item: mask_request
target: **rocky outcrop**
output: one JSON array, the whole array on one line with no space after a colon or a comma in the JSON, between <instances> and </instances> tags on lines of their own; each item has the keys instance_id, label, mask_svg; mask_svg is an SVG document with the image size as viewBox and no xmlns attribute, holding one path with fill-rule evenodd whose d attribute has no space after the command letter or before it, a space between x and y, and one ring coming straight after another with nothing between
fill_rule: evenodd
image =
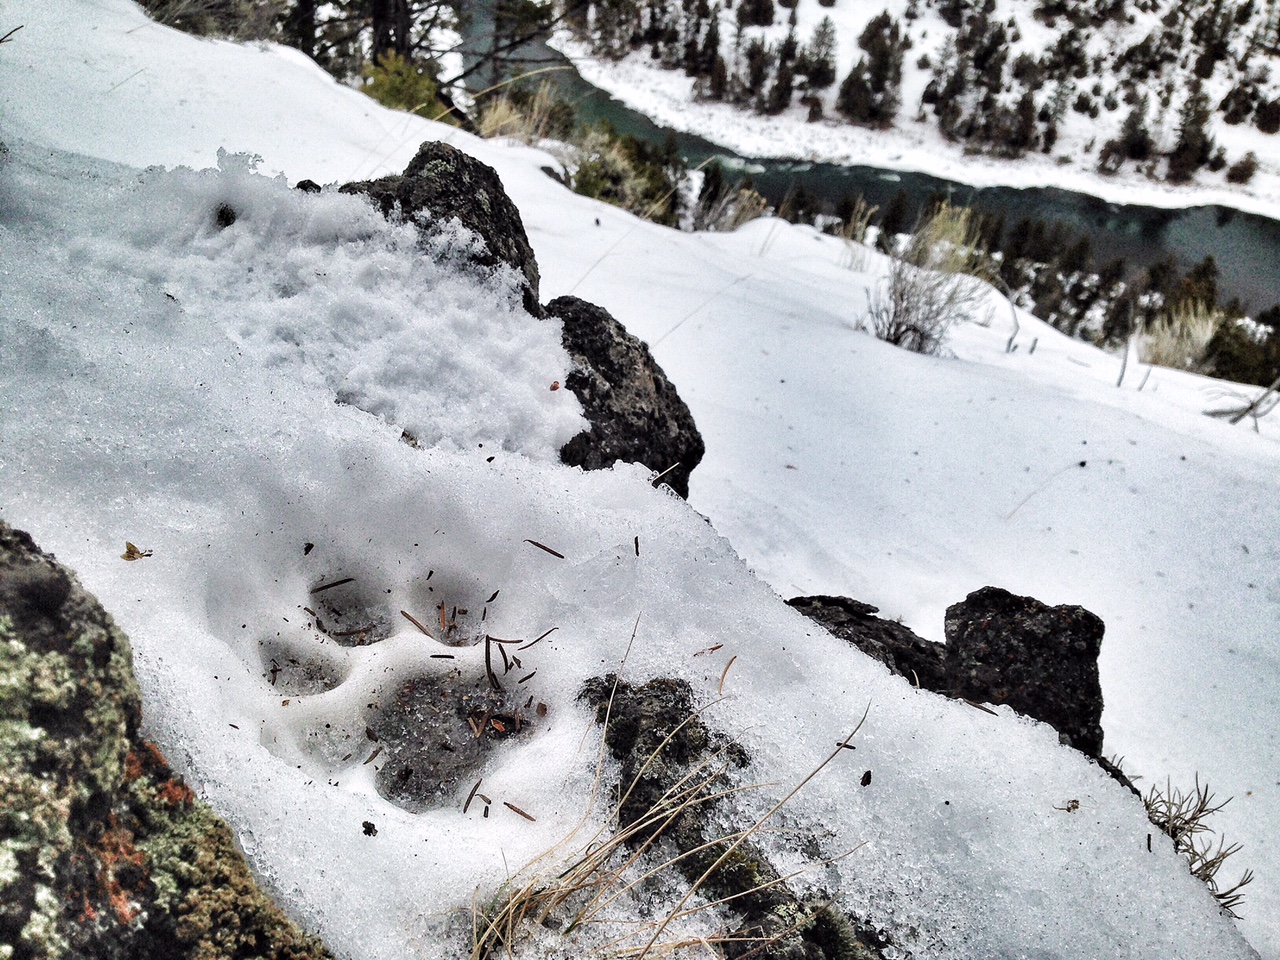
<instances>
[{"instance_id":1,"label":"rocky outcrop","mask_svg":"<svg viewBox=\"0 0 1280 960\"><path fill-rule=\"evenodd\" d=\"M448 144L431 140L422 145L402 175L343 185L339 192L368 195L388 217L396 215L426 230L455 218L484 242L484 250L472 256L474 264L491 268L501 263L512 266L523 275L523 304L533 316L542 316L539 295L539 271L517 207L506 194L498 174L488 165Z\"/></svg>"},{"instance_id":2,"label":"rocky outcrop","mask_svg":"<svg viewBox=\"0 0 1280 960\"><path fill-rule=\"evenodd\" d=\"M688 409L643 342L633 336L604 309L574 297L560 297L543 308L538 302L539 270L518 211L493 168L443 142L425 142L402 175L341 186L341 192L368 195L388 217L399 216L429 233L436 225L454 218L483 241L483 250L470 258L483 269L506 263L522 274L524 307L535 317L554 316L563 321L562 342L575 364L564 385L578 397L591 428L571 440L560 450L563 463L588 469L608 468L618 460L641 463L660 473L663 482L687 499L689 476L706 450Z\"/></svg>"},{"instance_id":3,"label":"rocky outcrop","mask_svg":"<svg viewBox=\"0 0 1280 960\"><path fill-rule=\"evenodd\" d=\"M0 955L9 960L55 960L90 957L105 960L215 960L250 957L266 960L318 960L331 956L320 943L293 925L257 886L229 830L172 771L158 749L139 736L140 700L132 671L129 643L102 608L52 556L40 552L29 536L0 522L0 813Z\"/></svg>"},{"instance_id":4,"label":"rocky outcrop","mask_svg":"<svg viewBox=\"0 0 1280 960\"><path fill-rule=\"evenodd\" d=\"M563 320L563 343L575 366L565 385L578 396L591 429L574 437L561 449L561 461L588 469L608 468L617 460L641 463L662 474L662 480L681 496L687 498L690 473L703 457L706 448L688 409L644 343L632 335L604 309L576 297L559 297L547 305L547 315Z\"/></svg>"},{"instance_id":5,"label":"rocky outcrop","mask_svg":"<svg viewBox=\"0 0 1280 960\"><path fill-rule=\"evenodd\" d=\"M1052 725L1068 744L1097 759L1103 746L1103 731L1100 722L1103 705L1097 662L1105 626L1099 617L1080 606L1049 606L1033 598L1016 596L998 587L984 587L946 610L947 670L952 695L1010 706L1021 713Z\"/></svg>"},{"instance_id":6,"label":"rocky outcrop","mask_svg":"<svg viewBox=\"0 0 1280 960\"><path fill-rule=\"evenodd\" d=\"M1097 665L1105 625L1098 617L1080 606L1052 606L993 587L984 587L946 610L945 619L946 646L925 640L901 624L875 617L878 608L844 597L820 596L792 598L788 604L925 690L982 703L1007 704L1017 711L1054 726L1064 742L1101 761L1103 734L1100 721L1103 703ZM1102 763L1114 775L1113 765Z\"/></svg>"},{"instance_id":7,"label":"rocky outcrop","mask_svg":"<svg viewBox=\"0 0 1280 960\"><path fill-rule=\"evenodd\" d=\"M885 665L893 672L910 680L916 685L935 692L946 692L949 686L945 669L946 647L921 638L903 624L877 617L878 607L845 597L817 595L790 599L787 603L834 634Z\"/></svg>"}]
</instances>

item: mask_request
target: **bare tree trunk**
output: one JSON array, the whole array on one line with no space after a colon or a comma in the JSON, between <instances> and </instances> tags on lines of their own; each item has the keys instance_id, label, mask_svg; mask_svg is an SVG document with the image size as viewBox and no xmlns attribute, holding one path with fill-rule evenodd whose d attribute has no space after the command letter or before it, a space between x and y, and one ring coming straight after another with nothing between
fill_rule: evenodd
<instances>
[{"instance_id":1,"label":"bare tree trunk","mask_svg":"<svg viewBox=\"0 0 1280 960\"><path fill-rule=\"evenodd\" d=\"M410 55L412 18L408 0L372 0L370 10L373 34L372 55L374 62L379 62L388 51L406 59Z\"/></svg>"},{"instance_id":2,"label":"bare tree trunk","mask_svg":"<svg viewBox=\"0 0 1280 960\"><path fill-rule=\"evenodd\" d=\"M315 58L317 38L316 0L296 0L285 21L285 42L299 50L309 57Z\"/></svg>"}]
</instances>

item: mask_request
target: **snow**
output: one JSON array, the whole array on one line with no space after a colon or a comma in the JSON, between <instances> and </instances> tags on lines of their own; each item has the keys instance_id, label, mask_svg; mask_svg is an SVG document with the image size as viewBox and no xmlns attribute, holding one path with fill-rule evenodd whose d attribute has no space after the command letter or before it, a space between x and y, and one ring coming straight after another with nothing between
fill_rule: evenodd
<instances>
[{"instance_id":1,"label":"snow","mask_svg":"<svg viewBox=\"0 0 1280 960\"><path fill-rule=\"evenodd\" d=\"M743 776L780 785L739 801L756 813L809 773L870 707L853 754L823 771L785 809L785 830L766 839L781 862L803 859L787 837L817 836L825 856L864 845L816 878L918 956L1251 956L1249 949L1158 833L1149 854L1142 806L1041 724L919 692L794 614L774 593L840 592L865 600L939 641L943 608L985 583L1096 611L1108 625L1101 663L1108 749L1149 780L1189 785L1196 771L1232 802L1217 821L1256 872L1238 928L1265 958L1280 957L1278 683L1277 424L1264 419L1261 434L1200 415L1226 385L1166 370L1130 370L1118 389L1119 361L1021 315L1013 354L1009 308L1000 301L952 334L950 358L920 358L879 343L858 328L885 266L877 254L771 219L726 235L681 235L568 193L539 170L548 155L385 111L286 50L192 39L152 24L127 0L10 1L4 13L26 28L0 51L0 134L11 149L0 171L0 514L70 564L132 637L149 733L230 822L267 886L344 958L456 955L471 921L457 912L571 833L590 805L599 732L575 696L583 679L620 668L633 681L674 673L695 686L710 724L742 740L756 762ZM304 176L326 184L402 170L422 139L445 138L496 167L521 211L541 267L543 300L571 292L599 302L648 342L692 409L709 448L686 503L649 486L640 466L586 474L557 464L556 449L582 425L573 395L548 388L569 371L556 324L523 315L511 275L462 267L472 236L442 228L423 255L409 229L386 224L354 197L289 191ZM525 641L559 628L520 656L537 674L521 687L550 708L529 736L498 745L479 771L492 811L462 810L470 779L445 806L413 814L378 797L365 726L378 704L418 677L481 682L485 644L456 647L422 635L401 610L431 627L437 603L469 609L467 629ZM352 576L352 600L388 640L342 648L314 629L315 587ZM270 681L281 651L313 666ZM131 563L119 558L126 538L154 555ZM215 226L221 204L237 212L232 226Z\"/></svg>"}]
</instances>

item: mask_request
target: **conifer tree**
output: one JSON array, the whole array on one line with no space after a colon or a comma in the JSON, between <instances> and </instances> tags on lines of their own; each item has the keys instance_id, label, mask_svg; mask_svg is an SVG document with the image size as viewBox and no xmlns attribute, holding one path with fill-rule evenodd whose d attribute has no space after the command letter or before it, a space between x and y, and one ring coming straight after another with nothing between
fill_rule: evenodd
<instances>
[{"instance_id":1,"label":"conifer tree","mask_svg":"<svg viewBox=\"0 0 1280 960\"><path fill-rule=\"evenodd\" d=\"M1019 155L1025 150L1034 148L1037 142L1036 123L1037 112L1034 97L1031 91L1027 90L1023 94L1018 103L1016 110L1016 122L1011 139L1011 146Z\"/></svg>"},{"instance_id":2,"label":"conifer tree","mask_svg":"<svg viewBox=\"0 0 1280 960\"><path fill-rule=\"evenodd\" d=\"M830 17L824 17L817 26L808 44L801 50L796 63L796 72L806 77L805 86L809 91L825 89L833 84L836 78L834 61L836 38L834 25Z\"/></svg>"},{"instance_id":3,"label":"conifer tree","mask_svg":"<svg viewBox=\"0 0 1280 960\"><path fill-rule=\"evenodd\" d=\"M871 88L866 79L866 59L861 58L842 82L837 95L836 108L841 114L854 123L864 124L870 122L873 109Z\"/></svg>"},{"instance_id":4,"label":"conifer tree","mask_svg":"<svg viewBox=\"0 0 1280 960\"><path fill-rule=\"evenodd\" d=\"M1179 118L1178 141L1169 157L1167 177L1170 181L1179 182L1188 180L1200 166L1208 160L1213 148L1213 141L1207 131L1207 124L1210 116L1207 96L1197 78L1193 83L1180 112Z\"/></svg>"},{"instance_id":5,"label":"conifer tree","mask_svg":"<svg viewBox=\"0 0 1280 960\"><path fill-rule=\"evenodd\" d=\"M1134 105L1123 123L1120 134L1120 145L1127 159L1140 161L1145 160L1151 155L1152 142L1146 121L1146 115L1148 108L1148 97L1144 94L1139 102Z\"/></svg>"},{"instance_id":6,"label":"conifer tree","mask_svg":"<svg viewBox=\"0 0 1280 960\"><path fill-rule=\"evenodd\" d=\"M771 114L776 114L782 112L790 106L794 85L794 68L791 62L780 59L773 84L770 89L764 105L764 112Z\"/></svg>"},{"instance_id":7,"label":"conifer tree","mask_svg":"<svg viewBox=\"0 0 1280 960\"><path fill-rule=\"evenodd\" d=\"M309 57L315 59L318 35L317 8L316 0L296 0L286 13L282 25L281 38L286 45L294 47Z\"/></svg>"},{"instance_id":8,"label":"conifer tree","mask_svg":"<svg viewBox=\"0 0 1280 960\"><path fill-rule=\"evenodd\" d=\"M709 22L700 51L698 74L707 76L711 75L715 68L715 63L720 56L719 51L720 44L719 21L720 7L718 3L711 12Z\"/></svg>"},{"instance_id":9,"label":"conifer tree","mask_svg":"<svg viewBox=\"0 0 1280 960\"><path fill-rule=\"evenodd\" d=\"M744 92L748 98L753 98L761 93L764 83L773 64L774 55L760 38L752 38L748 43L744 52L746 75L743 79Z\"/></svg>"},{"instance_id":10,"label":"conifer tree","mask_svg":"<svg viewBox=\"0 0 1280 960\"><path fill-rule=\"evenodd\" d=\"M837 99L837 110L854 122L886 127L892 123L899 106L903 59L906 45L899 23L886 11L870 20L859 39L859 46L868 54L858 62L842 84Z\"/></svg>"},{"instance_id":11,"label":"conifer tree","mask_svg":"<svg viewBox=\"0 0 1280 960\"><path fill-rule=\"evenodd\" d=\"M738 0L739 4L737 14L737 19L740 26L769 26L773 24L775 17L775 12L774 0Z\"/></svg>"},{"instance_id":12,"label":"conifer tree","mask_svg":"<svg viewBox=\"0 0 1280 960\"><path fill-rule=\"evenodd\" d=\"M721 55L717 54L712 65L708 85L708 95L715 100L723 100L728 88L728 72L726 63Z\"/></svg>"},{"instance_id":13,"label":"conifer tree","mask_svg":"<svg viewBox=\"0 0 1280 960\"><path fill-rule=\"evenodd\" d=\"M793 27L788 32L778 51L778 63L794 64L798 51L798 41Z\"/></svg>"}]
</instances>

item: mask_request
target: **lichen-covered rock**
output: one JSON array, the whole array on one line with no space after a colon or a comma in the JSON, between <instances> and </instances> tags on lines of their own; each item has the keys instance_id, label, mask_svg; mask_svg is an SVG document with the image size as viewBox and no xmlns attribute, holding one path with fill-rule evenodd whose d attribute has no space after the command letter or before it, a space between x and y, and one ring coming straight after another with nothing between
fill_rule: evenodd
<instances>
[{"instance_id":1,"label":"lichen-covered rock","mask_svg":"<svg viewBox=\"0 0 1280 960\"><path fill-rule=\"evenodd\" d=\"M1100 721L1103 705L1097 662L1105 627L1100 618L1080 606L1049 606L1033 598L1016 596L998 587L984 587L946 610L947 669L952 695L1009 706L1021 713L1052 725L1068 744L1097 759L1104 743Z\"/></svg>"},{"instance_id":2,"label":"lichen-covered rock","mask_svg":"<svg viewBox=\"0 0 1280 960\"><path fill-rule=\"evenodd\" d=\"M0 818L0 956L8 960L55 960L90 957L111 960L217 960L254 957L263 960L306 960L331 956L317 940L300 932L258 889L228 829L173 772L156 747L139 737L140 703L127 641L103 609L52 556L40 552L29 536L0 522Z\"/></svg>"},{"instance_id":3,"label":"lichen-covered rock","mask_svg":"<svg viewBox=\"0 0 1280 960\"><path fill-rule=\"evenodd\" d=\"M661 473L663 482L687 499L689 477L706 450L690 412L644 343L633 336L603 308L567 295L547 304L547 315L563 320L563 343L575 365L565 384L579 398L591 429L575 436L561 449L561 461L588 469L608 468L617 460L641 463Z\"/></svg>"},{"instance_id":4,"label":"lichen-covered rock","mask_svg":"<svg viewBox=\"0 0 1280 960\"><path fill-rule=\"evenodd\" d=\"M818 623L836 636L859 648L863 652L884 664L893 672L906 678L921 688L941 693L949 692L950 683L945 670L946 647L921 638L903 624L877 617L878 608L847 597L819 595L789 599L786 603Z\"/></svg>"},{"instance_id":5,"label":"lichen-covered rock","mask_svg":"<svg viewBox=\"0 0 1280 960\"><path fill-rule=\"evenodd\" d=\"M523 274L523 304L533 316L543 316L539 298L539 270L518 210L506 193L496 171L475 158L444 142L431 141L423 143L403 174L343 185L339 192L368 195L387 216L397 215L427 231L454 218L483 241L485 249L470 258L481 267L492 267L500 263L510 265Z\"/></svg>"}]
</instances>

